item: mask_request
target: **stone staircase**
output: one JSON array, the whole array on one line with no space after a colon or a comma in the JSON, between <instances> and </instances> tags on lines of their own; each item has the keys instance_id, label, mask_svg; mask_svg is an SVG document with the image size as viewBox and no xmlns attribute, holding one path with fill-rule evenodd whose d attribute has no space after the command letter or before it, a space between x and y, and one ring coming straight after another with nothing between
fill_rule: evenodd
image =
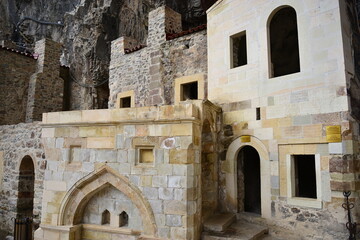
<instances>
[{"instance_id":1,"label":"stone staircase","mask_svg":"<svg viewBox=\"0 0 360 240\"><path fill-rule=\"evenodd\" d=\"M204 231L202 235L202 240L257 240L264 239L268 232L268 228L262 225L248 222L243 218L239 218L234 214L228 214L216 214L209 218L204 224Z\"/></svg>"}]
</instances>

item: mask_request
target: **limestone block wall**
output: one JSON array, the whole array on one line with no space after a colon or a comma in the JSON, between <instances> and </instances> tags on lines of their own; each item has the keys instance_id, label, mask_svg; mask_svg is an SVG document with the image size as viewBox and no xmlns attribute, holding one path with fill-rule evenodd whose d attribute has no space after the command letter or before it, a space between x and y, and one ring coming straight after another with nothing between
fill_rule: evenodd
<instances>
[{"instance_id":1,"label":"limestone block wall","mask_svg":"<svg viewBox=\"0 0 360 240\"><path fill-rule=\"evenodd\" d=\"M19 185L19 172L21 161L27 156L33 160L35 171L35 187L33 206L34 219L37 227L40 221L44 171L46 166L45 154L42 147L41 138L41 128L38 122L26 124L22 123L15 125L0 126L0 179L0 229L9 233L9 234L13 232L13 222L12 218L17 216L17 212Z\"/></svg>"},{"instance_id":2,"label":"limestone block wall","mask_svg":"<svg viewBox=\"0 0 360 240\"><path fill-rule=\"evenodd\" d=\"M135 91L135 106L146 106L170 104L174 103L174 97L175 78L200 73L206 74L207 68L206 35L206 31L202 31L194 33L171 40L166 41L166 34L169 33L181 32L181 15L166 7L161 7L149 13L149 36L147 40L147 46L136 51L131 50L138 44L136 40L125 37L120 38L112 42L112 49L110 67L110 78L109 82L110 96L109 107L114 108L117 94L131 90Z\"/></svg>"},{"instance_id":3,"label":"limestone block wall","mask_svg":"<svg viewBox=\"0 0 360 240\"><path fill-rule=\"evenodd\" d=\"M25 120L26 107L28 90L28 84L31 74L35 72L36 64L36 59L30 55L22 54L10 51L5 48L0 47L0 57L1 61L0 68L0 89L3 89L0 93L0 99L1 103L0 110L0 125L11 124L15 124L26 121Z\"/></svg>"},{"instance_id":4,"label":"limestone block wall","mask_svg":"<svg viewBox=\"0 0 360 240\"><path fill-rule=\"evenodd\" d=\"M43 114L43 125L42 136L48 161L48 166L45 172L42 220L41 228L35 234L35 239L77 239L81 237L81 228L88 239L114 239L121 236L131 239L141 236L164 239L198 239L200 232L202 199L201 194L201 135L202 121L206 107L208 112L214 111L200 100L195 103L185 102L175 106L146 107L138 108L47 113ZM97 202L109 202L110 226L89 221L92 215L97 219L105 206L93 204ZM129 209L129 226L121 228L118 224L118 215L121 209ZM122 197L115 201L109 200L109 194L118 196L119 192ZM217 116L211 120L213 130ZM130 206L134 206L133 212L130 211ZM137 223L142 225L135 225L133 217Z\"/></svg>"},{"instance_id":5,"label":"limestone block wall","mask_svg":"<svg viewBox=\"0 0 360 240\"><path fill-rule=\"evenodd\" d=\"M238 153L245 145L254 147L260 155L261 189L261 212L263 217L270 219L274 223L299 232L307 239L341 239L346 237L345 212L340 205L345 201L341 191L353 190L352 201L357 202L358 169L357 124L349 114L348 82L344 62L349 58L351 50L347 44L344 48L342 24L346 25L341 14L343 1L329 1L325 4L321 1L250 1L222 0L215 4L208 12L208 99L221 105L223 109L224 130L223 147L220 176L220 196L222 209L235 212L239 211L237 199L239 194L236 181ZM296 10L300 64L300 72L278 77L271 77L269 38L269 23L273 15L284 6L290 6ZM297 201L292 192L292 161L294 155L315 155L317 196L315 201ZM231 69L231 55L230 36L246 31L247 64ZM340 126L340 142L331 143L326 137L326 126ZM251 136L248 140L240 136Z\"/></svg>"},{"instance_id":6,"label":"limestone block wall","mask_svg":"<svg viewBox=\"0 0 360 240\"><path fill-rule=\"evenodd\" d=\"M36 121L40 121L42 117L42 113L47 112L61 111L63 108L64 80L60 76L60 66L61 44L52 41L47 39L44 39L37 42L35 46L35 51L38 55L38 58L36 72L31 77L29 81L28 101L26 111L26 122Z\"/></svg>"}]
</instances>

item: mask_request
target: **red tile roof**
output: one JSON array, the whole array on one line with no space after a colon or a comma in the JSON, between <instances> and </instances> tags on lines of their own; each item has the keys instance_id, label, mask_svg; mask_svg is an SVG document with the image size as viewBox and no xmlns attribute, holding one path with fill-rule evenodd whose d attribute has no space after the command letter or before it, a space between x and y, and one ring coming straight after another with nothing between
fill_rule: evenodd
<instances>
[{"instance_id":1,"label":"red tile roof","mask_svg":"<svg viewBox=\"0 0 360 240\"><path fill-rule=\"evenodd\" d=\"M139 50L147 46L142 44L140 45L138 45L130 49L126 48L124 50L126 55L127 54L128 54Z\"/></svg>"},{"instance_id":2,"label":"red tile roof","mask_svg":"<svg viewBox=\"0 0 360 240\"><path fill-rule=\"evenodd\" d=\"M0 50L4 50L12 52L23 55L27 57L33 58L33 59L37 60L39 56L37 53L29 54L31 53L22 52L15 49L10 48L0 45Z\"/></svg>"},{"instance_id":3,"label":"red tile roof","mask_svg":"<svg viewBox=\"0 0 360 240\"><path fill-rule=\"evenodd\" d=\"M188 30L183 31L179 33L168 33L166 34L166 38L167 40L171 40L182 36L188 35L193 33L198 32L207 28L207 25L205 24L198 26L190 29Z\"/></svg>"}]
</instances>

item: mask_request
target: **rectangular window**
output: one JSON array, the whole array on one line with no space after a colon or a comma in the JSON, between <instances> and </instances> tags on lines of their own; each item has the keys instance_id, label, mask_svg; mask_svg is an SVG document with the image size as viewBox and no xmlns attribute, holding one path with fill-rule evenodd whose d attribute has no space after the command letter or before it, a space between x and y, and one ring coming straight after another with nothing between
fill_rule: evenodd
<instances>
[{"instance_id":1,"label":"rectangular window","mask_svg":"<svg viewBox=\"0 0 360 240\"><path fill-rule=\"evenodd\" d=\"M293 193L295 197L310 198L317 199L316 171L315 164L315 155L293 155L293 177L294 185L295 189L293 189Z\"/></svg>"},{"instance_id":2,"label":"rectangular window","mask_svg":"<svg viewBox=\"0 0 360 240\"><path fill-rule=\"evenodd\" d=\"M198 82L196 81L194 82L193 82L181 84L181 101L190 100L198 99Z\"/></svg>"},{"instance_id":3,"label":"rectangular window","mask_svg":"<svg viewBox=\"0 0 360 240\"><path fill-rule=\"evenodd\" d=\"M248 64L247 63L247 56L246 37L246 30L242 32L234 35L230 37L231 47L231 68L234 68Z\"/></svg>"},{"instance_id":4,"label":"rectangular window","mask_svg":"<svg viewBox=\"0 0 360 240\"><path fill-rule=\"evenodd\" d=\"M261 115L260 108L256 108L256 120L261 120Z\"/></svg>"},{"instance_id":5,"label":"rectangular window","mask_svg":"<svg viewBox=\"0 0 360 240\"><path fill-rule=\"evenodd\" d=\"M130 108L131 106L131 97L129 96L130 97L126 97L120 98L120 108Z\"/></svg>"}]
</instances>

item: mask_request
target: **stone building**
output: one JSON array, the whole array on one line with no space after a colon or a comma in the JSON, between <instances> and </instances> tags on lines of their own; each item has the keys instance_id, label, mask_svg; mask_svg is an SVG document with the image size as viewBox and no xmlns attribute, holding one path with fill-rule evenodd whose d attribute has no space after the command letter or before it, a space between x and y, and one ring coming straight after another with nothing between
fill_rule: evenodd
<instances>
[{"instance_id":1,"label":"stone building","mask_svg":"<svg viewBox=\"0 0 360 240\"><path fill-rule=\"evenodd\" d=\"M135 39L124 36L112 42L109 85L110 90L109 109L73 111L62 111L64 83L58 62L60 54L58 45L49 41L39 42L36 55L26 56L0 49L0 54L8 54L10 59L18 57L33 75L18 70L19 77L11 88L27 93L28 99L19 99L22 110L6 103L4 112L14 115L5 117L0 130L0 173L2 184L0 216L6 220L0 227L8 230L11 226L10 217L17 215L33 202L33 213L41 215L41 223L34 235L35 240L120 239L212 239L260 238L269 231L274 235L279 230L292 233L284 239L346 239L348 234L346 229L347 213L342 207L344 200L343 191L353 191L350 199L356 206L351 212L355 223L358 219L359 125L359 31L354 1L284 0L267 1L220 0L207 10L207 24L183 32L180 15L164 6L150 12L147 44L142 45ZM25 191L34 187L19 183L23 178L34 180L36 192ZM0 94L1 99L17 98L8 92ZM30 122L38 120L42 112L42 123ZM1 81L10 77L0 75ZM29 80L27 89L25 79Z\"/></svg>"}]
</instances>

